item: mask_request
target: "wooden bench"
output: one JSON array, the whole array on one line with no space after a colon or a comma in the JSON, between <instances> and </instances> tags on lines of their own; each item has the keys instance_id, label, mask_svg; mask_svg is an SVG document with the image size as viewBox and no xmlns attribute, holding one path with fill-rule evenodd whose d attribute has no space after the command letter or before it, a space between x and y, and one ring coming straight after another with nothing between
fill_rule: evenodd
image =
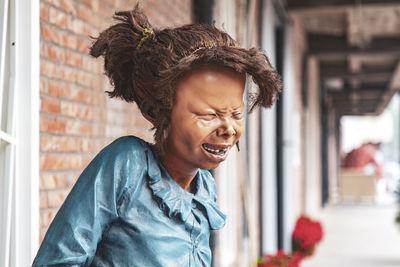
<instances>
[{"instance_id":1,"label":"wooden bench","mask_svg":"<svg viewBox=\"0 0 400 267\"><path fill-rule=\"evenodd\" d=\"M374 200L376 192L377 175L373 174L367 174L361 169L341 169L340 178L340 193L342 200L356 200L360 201L365 199Z\"/></svg>"}]
</instances>

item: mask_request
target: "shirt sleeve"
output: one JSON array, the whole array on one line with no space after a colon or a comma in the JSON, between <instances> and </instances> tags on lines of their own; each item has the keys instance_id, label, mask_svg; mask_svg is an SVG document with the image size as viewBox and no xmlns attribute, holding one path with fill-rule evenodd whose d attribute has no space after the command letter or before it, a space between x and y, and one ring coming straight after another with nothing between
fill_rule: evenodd
<instances>
[{"instance_id":1,"label":"shirt sleeve","mask_svg":"<svg viewBox=\"0 0 400 267\"><path fill-rule=\"evenodd\" d=\"M133 147L127 144L126 140L118 140L101 151L82 173L55 217L49 228L33 263L33 266L86 266L91 263L96 252L97 245L101 238L103 233L113 221L118 218L118 213L119 201L123 199L123 195L127 188L132 186L126 178L136 174L138 169L139 171L141 162L140 152L134 149L141 145L135 143ZM133 169L128 167L134 163Z\"/></svg>"}]
</instances>

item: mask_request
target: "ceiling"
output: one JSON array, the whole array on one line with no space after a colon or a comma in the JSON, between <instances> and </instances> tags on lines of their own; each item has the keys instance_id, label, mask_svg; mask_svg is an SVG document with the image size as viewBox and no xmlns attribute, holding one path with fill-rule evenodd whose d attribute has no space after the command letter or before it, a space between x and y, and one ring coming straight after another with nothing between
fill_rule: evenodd
<instances>
[{"instance_id":1,"label":"ceiling","mask_svg":"<svg viewBox=\"0 0 400 267\"><path fill-rule=\"evenodd\" d=\"M307 54L318 59L322 85L327 91L328 96L340 115L378 115L383 111L396 91L400 91L400 0L346 0L286 0L284 5L289 12L296 12L307 35L308 48Z\"/></svg>"}]
</instances>

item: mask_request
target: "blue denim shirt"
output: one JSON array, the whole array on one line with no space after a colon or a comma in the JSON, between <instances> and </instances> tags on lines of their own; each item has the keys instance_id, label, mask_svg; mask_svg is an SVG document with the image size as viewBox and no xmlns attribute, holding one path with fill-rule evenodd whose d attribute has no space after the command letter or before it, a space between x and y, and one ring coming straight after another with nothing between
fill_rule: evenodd
<instances>
[{"instance_id":1,"label":"blue denim shirt","mask_svg":"<svg viewBox=\"0 0 400 267\"><path fill-rule=\"evenodd\" d=\"M209 245L210 229L221 229L225 223L225 217L216 204L216 186L213 178L207 170L199 170L194 181L197 186L195 194L189 193L176 184L153 154L149 144L138 138L131 136L120 138L102 150L82 173L50 226L32 266L60 265L65 266L157 266L164 267L211 266L211 251Z\"/></svg>"}]
</instances>

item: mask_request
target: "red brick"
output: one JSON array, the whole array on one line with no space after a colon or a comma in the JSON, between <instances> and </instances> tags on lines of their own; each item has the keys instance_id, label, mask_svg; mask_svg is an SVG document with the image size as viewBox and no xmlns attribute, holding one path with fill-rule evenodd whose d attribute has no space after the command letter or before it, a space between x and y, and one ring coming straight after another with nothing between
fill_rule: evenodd
<instances>
[{"instance_id":1,"label":"red brick","mask_svg":"<svg viewBox=\"0 0 400 267\"><path fill-rule=\"evenodd\" d=\"M92 4L93 0L81 0L79 1L89 7L92 7Z\"/></svg>"},{"instance_id":2,"label":"red brick","mask_svg":"<svg viewBox=\"0 0 400 267\"><path fill-rule=\"evenodd\" d=\"M41 111L46 113L55 114L59 114L60 112L60 104L59 100L56 100L48 98L42 97L41 100Z\"/></svg>"},{"instance_id":3,"label":"red brick","mask_svg":"<svg viewBox=\"0 0 400 267\"><path fill-rule=\"evenodd\" d=\"M52 81L49 81L48 84L48 93L49 95L61 98L65 98L69 96L71 90L69 85L65 83L60 83Z\"/></svg>"},{"instance_id":4,"label":"red brick","mask_svg":"<svg viewBox=\"0 0 400 267\"><path fill-rule=\"evenodd\" d=\"M51 23L58 26L62 28L66 28L67 24L67 18L65 13L60 11L59 10L52 7L50 7L49 10L49 19L50 23Z\"/></svg>"},{"instance_id":5,"label":"red brick","mask_svg":"<svg viewBox=\"0 0 400 267\"><path fill-rule=\"evenodd\" d=\"M71 88L70 98L76 101L77 101L90 104L96 104L94 103L93 102L93 93L90 91L89 90L76 87L75 86L72 90Z\"/></svg>"},{"instance_id":6,"label":"red brick","mask_svg":"<svg viewBox=\"0 0 400 267\"><path fill-rule=\"evenodd\" d=\"M60 32L59 34L60 40L60 44L68 48L76 50L77 48L78 41L76 36L72 34L65 32Z\"/></svg>"},{"instance_id":7,"label":"red brick","mask_svg":"<svg viewBox=\"0 0 400 267\"><path fill-rule=\"evenodd\" d=\"M45 135L42 134L40 137L40 151L43 152L49 152L62 151L64 150L60 149L61 145L64 141L64 137L53 136Z\"/></svg>"},{"instance_id":8,"label":"red brick","mask_svg":"<svg viewBox=\"0 0 400 267\"><path fill-rule=\"evenodd\" d=\"M40 176L40 189L44 190L48 190L60 188L65 188L67 185L67 175L64 173L48 173L42 172Z\"/></svg>"},{"instance_id":9,"label":"red brick","mask_svg":"<svg viewBox=\"0 0 400 267\"><path fill-rule=\"evenodd\" d=\"M93 131L92 129L93 136L100 137L105 137L105 127L104 125L96 124L94 125L93 126Z\"/></svg>"},{"instance_id":10,"label":"red brick","mask_svg":"<svg viewBox=\"0 0 400 267\"><path fill-rule=\"evenodd\" d=\"M41 229L41 238L43 238L46 231L47 231L47 228L50 224L56 215L57 213L57 209L41 209L40 214L40 224L42 228ZM43 234L43 237L42 236Z\"/></svg>"},{"instance_id":11,"label":"red brick","mask_svg":"<svg viewBox=\"0 0 400 267\"><path fill-rule=\"evenodd\" d=\"M109 83L108 79L104 76L96 75L96 76L92 78L91 83L91 87L96 90L104 90L106 82L107 83Z\"/></svg>"},{"instance_id":12,"label":"red brick","mask_svg":"<svg viewBox=\"0 0 400 267\"><path fill-rule=\"evenodd\" d=\"M92 140L80 138L80 143L79 141L80 147L80 151L85 152L87 152L92 151L93 147Z\"/></svg>"},{"instance_id":13,"label":"red brick","mask_svg":"<svg viewBox=\"0 0 400 267\"><path fill-rule=\"evenodd\" d=\"M105 122L106 120L106 111L101 109L92 109L92 118L94 121Z\"/></svg>"},{"instance_id":14,"label":"red brick","mask_svg":"<svg viewBox=\"0 0 400 267\"><path fill-rule=\"evenodd\" d=\"M76 82L81 85L88 87L91 87L94 80L97 78L93 77L94 75L88 72L80 71L81 72L77 72L77 77Z\"/></svg>"},{"instance_id":15,"label":"red brick","mask_svg":"<svg viewBox=\"0 0 400 267\"><path fill-rule=\"evenodd\" d=\"M93 159L93 157L91 156L86 156L83 160L83 166L86 168ZM103 145L102 147L104 147Z\"/></svg>"},{"instance_id":16,"label":"red brick","mask_svg":"<svg viewBox=\"0 0 400 267\"><path fill-rule=\"evenodd\" d=\"M47 47L47 57L50 59L59 63L63 63L65 59L64 51L62 49L55 46L50 46L52 45L48 46Z\"/></svg>"},{"instance_id":17,"label":"red brick","mask_svg":"<svg viewBox=\"0 0 400 267\"><path fill-rule=\"evenodd\" d=\"M83 170L72 170L68 172L67 185L68 188L72 188L76 182L82 171Z\"/></svg>"},{"instance_id":18,"label":"red brick","mask_svg":"<svg viewBox=\"0 0 400 267\"><path fill-rule=\"evenodd\" d=\"M108 97L104 91L102 91L98 92L100 91L93 93L92 97L93 99L92 98L92 103L95 105L99 105L104 106L105 102L106 104L107 97Z\"/></svg>"},{"instance_id":19,"label":"red brick","mask_svg":"<svg viewBox=\"0 0 400 267\"><path fill-rule=\"evenodd\" d=\"M93 15L90 11L90 9L83 5L80 5L78 8L78 14L77 12L78 17L86 21L91 21Z\"/></svg>"},{"instance_id":20,"label":"red brick","mask_svg":"<svg viewBox=\"0 0 400 267\"><path fill-rule=\"evenodd\" d=\"M40 132L44 132L48 130L48 120L42 117L40 117Z\"/></svg>"},{"instance_id":21,"label":"red brick","mask_svg":"<svg viewBox=\"0 0 400 267\"><path fill-rule=\"evenodd\" d=\"M40 148L41 152L86 152L91 151L92 147L90 140L80 137L62 136L58 136L46 135L42 134L40 138Z\"/></svg>"},{"instance_id":22,"label":"red brick","mask_svg":"<svg viewBox=\"0 0 400 267\"><path fill-rule=\"evenodd\" d=\"M51 218L49 211L47 210L41 210L40 213L40 226L43 227L47 227L50 223L50 216Z\"/></svg>"},{"instance_id":23,"label":"red brick","mask_svg":"<svg viewBox=\"0 0 400 267\"><path fill-rule=\"evenodd\" d=\"M60 155L46 155L42 154L40 157L40 170L61 170L65 168L65 162L63 158L62 159Z\"/></svg>"},{"instance_id":24,"label":"red brick","mask_svg":"<svg viewBox=\"0 0 400 267\"><path fill-rule=\"evenodd\" d=\"M56 188L55 181L52 174L41 174L40 177L40 188L41 190L45 189L45 190L49 189L53 189ZM47 198L47 194L45 194L46 196Z\"/></svg>"},{"instance_id":25,"label":"red brick","mask_svg":"<svg viewBox=\"0 0 400 267\"><path fill-rule=\"evenodd\" d=\"M40 93L44 93L47 94L48 92L48 84L47 80L44 79L40 79Z\"/></svg>"},{"instance_id":26,"label":"red brick","mask_svg":"<svg viewBox=\"0 0 400 267\"><path fill-rule=\"evenodd\" d=\"M59 7L60 5L60 0L41 0L44 1L53 6Z\"/></svg>"},{"instance_id":27,"label":"red brick","mask_svg":"<svg viewBox=\"0 0 400 267\"><path fill-rule=\"evenodd\" d=\"M67 169L79 169L83 167L83 159L81 155L77 155L73 154L75 155L69 155L69 156L65 158L66 162L66 165Z\"/></svg>"},{"instance_id":28,"label":"red brick","mask_svg":"<svg viewBox=\"0 0 400 267\"><path fill-rule=\"evenodd\" d=\"M41 37L42 37L47 40L57 43L59 43L59 32L58 30L53 28L46 25L43 25L43 23L41 23Z\"/></svg>"},{"instance_id":29,"label":"red brick","mask_svg":"<svg viewBox=\"0 0 400 267\"><path fill-rule=\"evenodd\" d=\"M62 154L45 154L47 155L42 154L40 157L40 168L42 171L45 170L61 170L78 169L82 167L82 156L77 154L68 154L70 155Z\"/></svg>"},{"instance_id":30,"label":"red brick","mask_svg":"<svg viewBox=\"0 0 400 267\"><path fill-rule=\"evenodd\" d=\"M75 1L67 0L62 0L61 3L61 8L65 11L70 14L75 15L77 14L77 3L76 5Z\"/></svg>"},{"instance_id":31,"label":"red brick","mask_svg":"<svg viewBox=\"0 0 400 267\"><path fill-rule=\"evenodd\" d=\"M110 18L113 14L115 11L112 6L108 5L109 4L101 3L103 4L99 5L98 9L98 13L99 13L106 18Z\"/></svg>"},{"instance_id":32,"label":"red brick","mask_svg":"<svg viewBox=\"0 0 400 267\"><path fill-rule=\"evenodd\" d=\"M87 23L86 22L83 26L82 31L83 31L83 35L89 38L91 37L89 36L94 36L99 32L96 29L89 24Z\"/></svg>"},{"instance_id":33,"label":"red brick","mask_svg":"<svg viewBox=\"0 0 400 267\"><path fill-rule=\"evenodd\" d=\"M109 6L110 4L110 8L114 6L115 6L115 0L101 0L104 2L108 4Z\"/></svg>"},{"instance_id":34,"label":"red brick","mask_svg":"<svg viewBox=\"0 0 400 267\"><path fill-rule=\"evenodd\" d=\"M47 46L43 41L41 42L40 43L40 56L42 57L46 57L47 59Z\"/></svg>"},{"instance_id":35,"label":"red brick","mask_svg":"<svg viewBox=\"0 0 400 267\"><path fill-rule=\"evenodd\" d=\"M44 20L48 21L49 19L49 9L48 5L47 5L43 2L41 0L40 5L40 17L43 21Z\"/></svg>"},{"instance_id":36,"label":"red brick","mask_svg":"<svg viewBox=\"0 0 400 267\"><path fill-rule=\"evenodd\" d=\"M80 71L76 69L68 67L64 67L64 78L66 81L74 83L78 81L78 78Z\"/></svg>"},{"instance_id":37,"label":"red brick","mask_svg":"<svg viewBox=\"0 0 400 267\"><path fill-rule=\"evenodd\" d=\"M48 194L48 204L49 208L55 208L61 206L65 199L67 195L65 191L61 191L57 190L58 191L49 191Z\"/></svg>"},{"instance_id":38,"label":"red brick","mask_svg":"<svg viewBox=\"0 0 400 267\"><path fill-rule=\"evenodd\" d=\"M77 41L77 49L82 52L88 54L89 52L89 48L91 45L90 41L88 40L90 39L85 40L79 39Z\"/></svg>"},{"instance_id":39,"label":"red brick","mask_svg":"<svg viewBox=\"0 0 400 267\"><path fill-rule=\"evenodd\" d=\"M40 193L40 209L47 208L48 206L48 202L47 195L46 193L42 193L41 195Z\"/></svg>"},{"instance_id":40,"label":"red brick","mask_svg":"<svg viewBox=\"0 0 400 267\"><path fill-rule=\"evenodd\" d=\"M91 136L92 134L92 124L76 120L70 120L68 121L67 122L66 133L71 135L84 136Z\"/></svg>"},{"instance_id":41,"label":"red brick","mask_svg":"<svg viewBox=\"0 0 400 267\"><path fill-rule=\"evenodd\" d=\"M68 64L79 68L80 67L82 66L82 56L76 53L75 53L68 51L65 54L65 59L67 63Z\"/></svg>"},{"instance_id":42,"label":"red brick","mask_svg":"<svg viewBox=\"0 0 400 267\"><path fill-rule=\"evenodd\" d=\"M49 120L48 120L46 124L47 124L47 132L51 133L64 134L66 131L66 122L61 120L55 119L51 119Z\"/></svg>"},{"instance_id":43,"label":"red brick","mask_svg":"<svg viewBox=\"0 0 400 267\"><path fill-rule=\"evenodd\" d=\"M67 20L67 29L74 33L81 35L86 37L85 33L85 29L86 25L83 21L75 17L68 17Z\"/></svg>"},{"instance_id":44,"label":"red brick","mask_svg":"<svg viewBox=\"0 0 400 267\"><path fill-rule=\"evenodd\" d=\"M40 68L41 74L50 78L63 79L64 79L65 72L63 67L59 64L56 64L50 61L46 61L42 59L41 61Z\"/></svg>"},{"instance_id":45,"label":"red brick","mask_svg":"<svg viewBox=\"0 0 400 267\"><path fill-rule=\"evenodd\" d=\"M41 245L46 234L47 230L47 228L43 229L40 229L39 244L40 245ZM40 220L42 221L41 217Z\"/></svg>"},{"instance_id":46,"label":"red brick","mask_svg":"<svg viewBox=\"0 0 400 267\"><path fill-rule=\"evenodd\" d=\"M85 70L99 74L103 74L103 70L102 61L99 60L89 56L90 55L80 55L82 59L82 66Z\"/></svg>"},{"instance_id":47,"label":"red brick","mask_svg":"<svg viewBox=\"0 0 400 267\"><path fill-rule=\"evenodd\" d=\"M99 2L99 0L91 0L90 6L92 9L92 10L96 12L99 11L99 7L101 6Z\"/></svg>"},{"instance_id":48,"label":"red brick","mask_svg":"<svg viewBox=\"0 0 400 267\"><path fill-rule=\"evenodd\" d=\"M65 115L65 116L82 118L88 120L92 120L93 116L92 114L92 110L93 109L88 106L72 102L61 101L61 114Z\"/></svg>"},{"instance_id":49,"label":"red brick","mask_svg":"<svg viewBox=\"0 0 400 267\"><path fill-rule=\"evenodd\" d=\"M90 22L91 20L92 26L93 24L96 29L105 29L105 27L102 27L102 26L104 22L104 21L98 14L94 13L92 13L92 16Z\"/></svg>"}]
</instances>

